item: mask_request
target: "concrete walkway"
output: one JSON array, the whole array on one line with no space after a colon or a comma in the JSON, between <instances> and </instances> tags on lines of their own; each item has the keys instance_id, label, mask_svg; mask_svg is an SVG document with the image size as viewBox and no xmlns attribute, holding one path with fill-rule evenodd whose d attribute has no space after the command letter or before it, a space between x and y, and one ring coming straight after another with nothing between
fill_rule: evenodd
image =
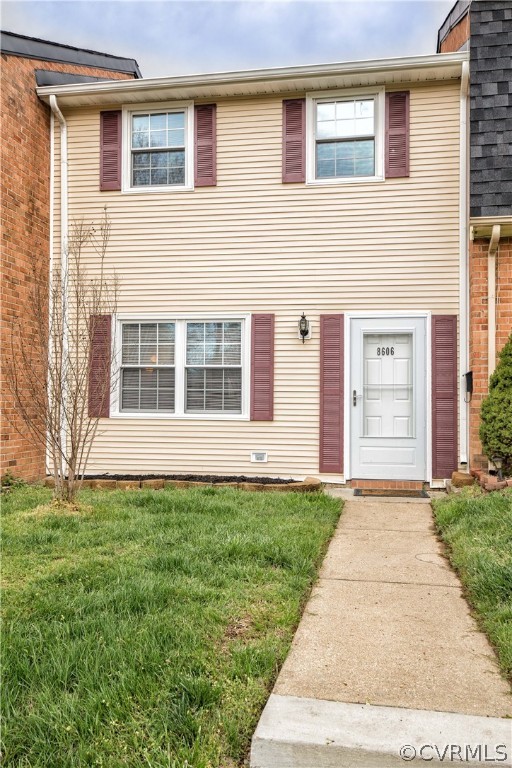
<instances>
[{"instance_id":1,"label":"concrete walkway","mask_svg":"<svg viewBox=\"0 0 512 768\"><path fill-rule=\"evenodd\" d=\"M341 766L404 766L399 750L404 744L419 750L424 744L444 746L474 746L472 765L491 765L496 746L506 744L506 761L500 751L495 764L512 765L512 720L512 700L509 687L499 674L493 652L484 635L477 628L461 592L460 583L444 557L435 533L429 500L351 499L347 503L289 653L253 738L251 768L267 768ZM423 751L428 762L442 762L434 751Z\"/></svg>"}]
</instances>

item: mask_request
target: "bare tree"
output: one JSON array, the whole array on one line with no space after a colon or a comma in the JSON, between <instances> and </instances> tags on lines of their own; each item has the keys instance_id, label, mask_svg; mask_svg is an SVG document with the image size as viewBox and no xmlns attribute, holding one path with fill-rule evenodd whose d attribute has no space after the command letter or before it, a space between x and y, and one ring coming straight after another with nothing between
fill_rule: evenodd
<instances>
[{"instance_id":1,"label":"bare tree","mask_svg":"<svg viewBox=\"0 0 512 768\"><path fill-rule=\"evenodd\" d=\"M43 272L35 273L29 313L16 317L11 326L10 356L6 363L6 377L25 432L32 440L44 447L55 481L55 498L73 501L83 479L100 418L111 392L115 344L111 337L110 318L116 312L118 287L116 275L105 271L105 260L110 234L110 224L106 211L100 222L91 224L79 219L71 222L67 247L63 259L50 276ZM95 255L94 270L89 273L84 264L86 253ZM95 380L100 383L90 392L90 364L95 368ZM103 340L103 354L96 354L98 339Z\"/></svg>"}]
</instances>

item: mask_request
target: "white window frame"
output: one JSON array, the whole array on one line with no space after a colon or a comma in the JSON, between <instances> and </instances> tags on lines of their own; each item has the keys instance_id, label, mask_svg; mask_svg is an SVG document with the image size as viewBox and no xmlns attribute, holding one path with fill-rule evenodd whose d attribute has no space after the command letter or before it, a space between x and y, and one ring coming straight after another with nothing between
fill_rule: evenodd
<instances>
[{"instance_id":1,"label":"white window frame","mask_svg":"<svg viewBox=\"0 0 512 768\"><path fill-rule=\"evenodd\" d=\"M306 99L306 184L318 186L345 184L359 184L371 182L381 182L385 180L384 167L385 127L385 87L374 88L345 89L334 91L324 91L307 94ZM370 176L341 177L316 179L316 104L324 102L346 100L363 99L373 96L375 104L375 131L374 135L375 145L375 174Z\"/></svg>"},{"instance_id":2,"label":"white window frame","mask_svg":"<svg viewBox=\"0 0 512 768\"><path fill-rule=\"evenodd\" d=\"M140 105L124 105L122 111L122 192L131 194L152 193L167 193L175 191L185 191L194 189L194 103L189 101L166 103L152 103ZM139 114L157 113L160 112L185 112L185 184L178 185L132 186L131 175L132 152L131 141L131 128L132 116Z\"/></svg>"},{"instance_id":3,"label":"white window frame","mask_svg":"<svg viewBox=\"0 0 512 768\"><path fill-rule=\"evenodd\" d=\"M114 418L137 419L164 419L248 421L250 412L250 343L251 323L249 314L209 313L192 314L176 313L172 314L152 313L125 314L121 312L113 320L116 330L114 337L115 343L110 408L110 416ZM185 408L186 327L187 322L242 322L241 335L242 347L241 351L242 373L242 404L241 413L220 412L216 413L186 413ZM120 409L120 395L122 348L122 325L126 323L150 323L154 322L175 322L175 412L149 411L128 411Z\"/></svg>"}]
</instances>

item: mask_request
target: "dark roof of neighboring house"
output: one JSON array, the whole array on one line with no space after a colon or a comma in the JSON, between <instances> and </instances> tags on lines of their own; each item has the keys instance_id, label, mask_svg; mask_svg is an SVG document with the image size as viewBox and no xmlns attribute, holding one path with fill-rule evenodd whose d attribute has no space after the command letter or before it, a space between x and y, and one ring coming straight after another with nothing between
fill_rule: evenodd
<instances>
[{"instance_id":1,"label":"dark roof of neighboring house","mask_svg":"<svg viewBox=\"0 0 512 768\"><path fill-rule=\"evenodd\" d=\"M442 42L453 28L457 25L467 12L471 3L471 0L457 0L439 29L437 41L437 53L440 53L440 47Z\"/></svg>"},{"instance_id":2,"label":"dark roof of neighboring house","mask_svg":"<svg viewBox=\"0 0 512 768\"><path fill-rule=\"evenodd\" d=\"M2 53L19 57L94 67L128 74L141 79L142 75L135 59L115 56L105 53L75 47L5 31L1 31L1 40L0 45Z\"/></svg>"},{"instance_id":3,"label":"dark roof of neighboring house","mask_svg":"<svg viewBox=\"0 0 512 768\"><path fill-rule=\"evenodd\" d=\"M512 84L510 74L512 55L512 0L477 0L471 4L470 89L470 179L471 217L510 216L512 211Z\"/></svg>"},{"instance_id":4,"label":"dark roof of neighboring house","mask_svg":"<svg viewBox=\"0 0 512 768\"><path fill-rule=\"evenodd\" d=\"M36 86L44 86L61 85L79 83L99 82L104 81L113 81L113 78L82 75L65 72L58 72L50 70L35 69Z\"/></svg>"}]
</instances>

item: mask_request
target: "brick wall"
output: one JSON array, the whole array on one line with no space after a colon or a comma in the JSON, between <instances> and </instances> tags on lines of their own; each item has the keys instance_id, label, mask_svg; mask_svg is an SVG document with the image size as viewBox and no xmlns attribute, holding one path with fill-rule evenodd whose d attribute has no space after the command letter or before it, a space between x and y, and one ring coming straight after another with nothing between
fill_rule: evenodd
<instances>
[{"instance_id":1,"label":"brick wall","mask_svg":"<svg viewBox=\"0 0 512 768\"><path fill-rule=\"evenodd\" d=\"M459 50L465 42L469 39L470 27L469 12L450 31L446 37L441 43L440 48L440 53L446 53L455 52Z\"/></svg>"},{"instance_id":2,"label":"brick wall","mask_svg":"<svg viewBox=\"0 0 512 768\"><path fill-rule=\"evenodd\" d=\"M473 372L474 390L470 408L470 468L487 468L487 458L483 455L478 435L480 420L480 407L483 399L488 391L488 365L487 361L488 327L488 304L487 300L488 282L487 277L489 240L474 240L470 248L470 368ZM504 238L500 242L496 258L496 351L501 350L512 331L512 238Z\"/></svg>"},{"instance_id":3,"label":"brick wall","mask_svg":"<svg viewBox=\"0 0 512 768\"><path fill-rule=\"evenodd\" d=\"M49 217L50 109L37 98L34 69L42 69L103 77L111 79L127 79L127 75L90 67L28 59L2 54L1 91L2 135L1 159L2 235L1 330L2 359L7 359L10 342L10 328L17 314L25 319L22 334L28 340L35 329L31 327L29 302L34 280L34 267L47 273L49 261ZM23 423L17 415L3 370L1 379L2 403L1 441L2 446L0 474L8 470L17 476L31 481L40 477L45 473L45 461L43 448L18 432L24 430ZM32 371L30 375L41 376L41 371Z\"/></svg>"}]
</instances>

